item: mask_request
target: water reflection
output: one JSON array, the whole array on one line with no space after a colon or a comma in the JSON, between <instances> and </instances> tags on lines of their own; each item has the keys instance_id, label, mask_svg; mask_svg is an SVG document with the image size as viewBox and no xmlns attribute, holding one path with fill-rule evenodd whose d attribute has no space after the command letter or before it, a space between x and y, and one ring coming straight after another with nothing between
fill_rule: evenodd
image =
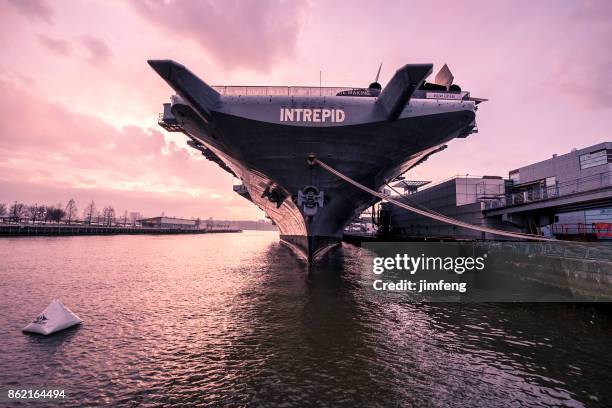
<instances>
[{"instance_id":1,"label":"water reflection","mask_svg":"<svg viewBox=\"0 0 612 408\"><path fill-rule=\"evenodd\" d=\"M0 351L0 385L63 386L69 391L68 405L99 404L159 406L199 404L205 406L490 406L605 406L610 395L612 327L610 311L586 305L480 304L469 305L413 303L401 297L380 297L370 290L371 277L363 266L368 253L349 245L331 251L322 261L309 268L278 242L275 234L248 232L239 235L159 237L78 237L47 239L11 239L0 241L0 297ZM85 320L81 328L46 338L22 335L20 329L54 297L59 297Z\"/></svg>"}]
</instances>

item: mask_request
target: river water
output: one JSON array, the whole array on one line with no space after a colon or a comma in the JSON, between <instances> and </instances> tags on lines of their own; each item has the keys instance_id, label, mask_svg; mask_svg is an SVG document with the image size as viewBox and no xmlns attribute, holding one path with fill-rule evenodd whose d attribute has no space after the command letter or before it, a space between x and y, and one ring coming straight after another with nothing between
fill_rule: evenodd
<instances>
[{"instance_id":1,"label":"river water","mask_svg":"<svg viewBox=\"0 0 612 408\"><path fill-rule=\"evenodd\" d=\"M316 406L381 407L412 406L435 407L612 406L612 313L607 307L581 304L454 304L416 303L376 296L368 285L371 280L362 264L367 250L348 245L330 252L322 262L310 268L296 259L273 232L246 231L241 234L11 238L0 239L0 388L65 388L64 405L165 406ZM20 329L42 311L53 298L59 298L85 321L81 326L49 337L23 334ZM36 407L49 403L31 402Z\"/></svg>"}]
</instances>

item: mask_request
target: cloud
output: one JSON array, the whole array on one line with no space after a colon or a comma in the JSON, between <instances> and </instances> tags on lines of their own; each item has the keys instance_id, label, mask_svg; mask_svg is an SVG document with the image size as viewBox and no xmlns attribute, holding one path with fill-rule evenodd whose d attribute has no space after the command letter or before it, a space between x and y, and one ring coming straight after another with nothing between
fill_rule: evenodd
<instances>
[{"instance_id":1,"label":"cloud","mask_svg":"<svg viewBox=\"0 0 612 408\"><path fill-rule=\"evenodd\" d=\"M89 35L85 35L80 38L80 42L85 48L89 54L89 59L91 63L96 64L103 64L107 62L112 58L113 54L111 50L104 41L98 38Z\"/></svg>"},{"instance_id":2,"label":"cloud","mask_svg":"<svg viewBox=\"0 0 612 408\"><path fill-rule=\"evenodd\" d=\"M582 3L574 5L563 17L566 21L561 23L568 39L558 46L565 51L558 58L558 62L551 71L547 79L569 100L580 107L589 110L608 109L612 108L612 53L603 51L612 36L612 2L587 1Z\"/></svg>"},{"instance_id":3,"label":"cloud","mask_svg":"<svg viewBox=\"0 0 612 408\"><path fill-rule=\"evenodd\" d=\"M596 23L602 23L608 25L612 16L612 3L604 0L586 0L588 1L583 1L576 4L576 8L572 10L571 17L583 20L589 24Z\"/></svg>"},{"instance_id":4,"label":"cloud","mask_svg":"<svg viewBox=\"0 0 612 408\"><path fill-rule=\"evenodd\" d=\"M92 64L98 66L103 66L112 59L113 53L106 43L99 38L88 35L83 35L77 40L81 47L76 54ZM72 54L73 46L71 42L66 40L53 38L44 34L39 34L37 37L38 42L44 46L45 48L58 55L65 56Z\"/></svg>"},{"instance_id":5,"label":"cloud","mask_svg":"<svg viewBox=\"0 0 612 408\"><path fill-rule=\"evenodd\" d=\"M9 4L10 4L19 12L28 18L32 20L41 20L47 22L51 22L51 18L53 14L53 10L47 2L46 0L8 0Z\"/></svg>"},{"instance_id":6,"label":"cloud","mask_svg":"<svg viewBox=\"0 0 612 408\"><path fill-rule=\"evenodd\" d=\"M569 59L558 65L549 79L553 82L555 87L558 87L566 98L583 109L589 110L608 109L612 108L612 84L609 79L612 78L612 58L608 55L602 55L601 57L589 60Z\"/></svg>"},{"instance_id":7,"label":"cloud","mask_svg":"<svg viewBox=\"0 0 612 408\"><path fill-rule=\"evenodd\" d=\"M215 58L218 63L228 70L243 67L257 71L268 72L278 60L291 57L294 53L301 24L301 15L307 3L301 0L289 1L261 0L230 1L194 0L174 1L152 0L147 1L133 0L132 4L140 15L172 34L196 41Z\"/></svg>"},{"instance_id":8,"label":"cloud","mask_svg":"<svg viewBox=\"0 0 612 408\"><path fill-rule=\"evenodd\" d=\"M37 37L38 41L46 48L55 53L64 56L70 54L71 50L70 42L63 40L59 39L55 39L44 34L39 34Z\"/></svg>"},{"instance_id":9,"label":"cloud","mask_svg":"<svg viewBox=\"0 0 612 408\"><path fill-rule=\"evenodd\" d=\"M36 200L49 203L67 199L71 194L85 200L93 196L112 204L112 197L122 197L117 205L152 214L164 211L185 216L211 215L216 217L227 216L229 211L256 216L248 202L231 191L231 176L212 163L173 142L166 142L160 131L130 126L118 130L97 118L72 112L62 105L50 103L6 81L0 81L0 98L5 101L0 127L0 155L5 158L0 164L0 202ZM54 195L44 195L44 190Z\"/></svg>"}]
</instances>

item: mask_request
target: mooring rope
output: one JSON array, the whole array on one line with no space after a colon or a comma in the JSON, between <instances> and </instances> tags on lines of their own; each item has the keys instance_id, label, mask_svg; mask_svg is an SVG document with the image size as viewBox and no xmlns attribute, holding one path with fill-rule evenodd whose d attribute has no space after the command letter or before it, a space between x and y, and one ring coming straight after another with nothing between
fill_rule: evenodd
<instances>
[{"instance_id":1,"label":"mooring rope","mask_svg":"<svg viewBox=\"0 0 612 408\"><path fill-rule=\"evenodd\" d=\"M516 233L485 227L478 226L461 221L441 214L420 209L406 204L396 200L387 195L371 189L361 184L321 161L315 157L309 156L308 160L310 163L319 165L324 169L356 187L381 199L389 202L399 207L423 216L429 218L446 223L473 230L512 238L533 240L542 241L554 241L556 240L532 234Z\"/></svg>"},{"instance_id":2,"label":"mooring rope","mask_svg":"<svg viewBox=\"0 0 612 408\"><path fill-rule=\"evenodd\" d=\"M414 201L408 196L405 194L400 193L400 192L391 186L387 183L384 184L391 190L404 199L411 205L419 208L432 214L437 215L444 217L447 217L443 214L435 211L426 207L425 206Z\"/></svg>"}]
</instances>

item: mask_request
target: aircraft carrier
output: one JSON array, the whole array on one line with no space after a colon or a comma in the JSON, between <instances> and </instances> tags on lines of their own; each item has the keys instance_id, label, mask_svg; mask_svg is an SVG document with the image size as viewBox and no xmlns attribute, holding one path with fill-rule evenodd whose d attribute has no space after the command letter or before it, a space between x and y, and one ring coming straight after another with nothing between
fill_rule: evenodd
<instances>
[{"instance_id":1,"label":"aircraft carrier","mask_svg":"<svg viewBox=\"0 0 612 408\"><path fill-rule=\"evenodd\" d=\"M158 122L167 130L182 132L189 138L188 144L242 181L234 187L235 191L262 209L279 228L281 241L311 263L341 240L345 226L378 199L314 165L308 158L316 157L360 183L378 191L387 183L446 147L445 142L476 132L475 112L482 99L472 97L453 83L453 77L446 64L431 83L426 81L433 68L432 64L408 64L398 70L383 90L377 79L366 88L247 86L210 86L182 65L170 60L148 60L149 64L176 92L165 105Z\"/></svg>"}]
</instances>

